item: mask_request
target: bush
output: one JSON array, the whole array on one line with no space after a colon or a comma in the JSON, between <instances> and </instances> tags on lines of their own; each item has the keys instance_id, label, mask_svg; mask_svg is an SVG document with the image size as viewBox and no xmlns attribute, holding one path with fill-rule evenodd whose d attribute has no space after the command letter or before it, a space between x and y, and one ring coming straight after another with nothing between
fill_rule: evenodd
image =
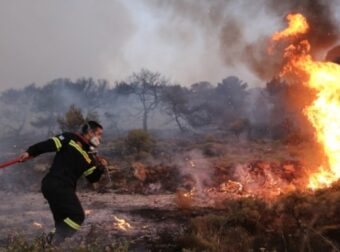
<instances>
[{"instance_id":1,"label":"bush","mask_svg":"<svg viewBox=\"0 0 340 252\"><path fill-rule=\"evenodd\" d=\"M265 251L308 251L311 247L315 251L338 251L340 244L340 218L338 213L340 212L340 182L334 184L331 188L320 190L314 193L308 192L295 192L285 195L273 202L266 202L251 198L246 198L231 200L226 200L224 203L225 212L218 215L207 215L193 218L187 232L179 238L180 245L184 248L194 251L258 251L265 249Z\"/></svg>"},{"instance_id":2,"label":"bush","mask_svg":"<svg viewBox=\"0 0 340 252\"><path fill-rule=\"evenodd\" d=\"M222 156L223 154L223 150L219 145L211 143L207 143L203 145L202 151L205 156L209 157L213 157Z\"/></svg>"},{"instance_id":3,"label":"bush","mask_svg":"<svg viewBox=\"0 0 340 252\"><path fill-rule=\"evenodd\" d=\"M212 215L208 215L194 218L191 222L191 228L190 233L180 237L179 242L181 246L194 251L249 251L251 247L252 243L252 238L248 231L241 227L234 227L228 225L228 219L224 216Z\"/></svg>"},{"instance_id":4,"label":"bush","mask_svg":"<svg viewBox=\"0 0 340 252\"><path fill-rule=\"evenodd\" d=\"M83 114L82 110L74 105L71 105L68 110L63 117L59 117L57 120L59 126L62 132L63 131L69 131L74 132L80 130L81 126L86 122L92 120L99 121L99 117L98 113L94 111L90 112L88 112L86 118Z\"/></svg>"},{"instance_id":5,"label":"bush","mask_svg":"<svg viewBox=\"0 0 340 252\"><path fill-rule=\"evenodd\" d=\"M124 140L125 148L127 153L132 154L140 154L144 152L149 154L152 149L154 143L149 134L149 133L143 130L140 129L130 130L127 136Z\"/></svg>"},{"instance_id":6,"label":"bush","mask_svg":"<svg viewBox=\"0 0 340 252\"><path fill-rule=\"evenodd\" d=\"M57 119L59 126L62 131L77 131L80 129L81 125L85 123L85 119L80 108L78 108L74 105L71 105L69 109L65 114L64 117L60 117Z\"/></svg>"},{"instance_id":7,"label":"bush","mask_svg":"<svg viewBox=\"0 0 340 252\"><path fill-rule=\"evenodd\" d=\"M238 139L242 133L248 132L249 135L250 124L249 120L245 118L241 118L241 119L236 120L232 122L229 126L229 129Z\"/></svg>"}]
</instances>

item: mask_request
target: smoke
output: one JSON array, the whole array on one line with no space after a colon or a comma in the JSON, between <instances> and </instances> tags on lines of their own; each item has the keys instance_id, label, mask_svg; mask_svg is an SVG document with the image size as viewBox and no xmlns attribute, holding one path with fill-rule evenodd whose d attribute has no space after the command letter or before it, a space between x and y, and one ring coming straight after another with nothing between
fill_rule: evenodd
<instances>
[{"instance_id":1,"label":"smoke","mask_svg":"<svg viewBox=\"0 0 340 252\"><path fill-rule=\"evenodd\" d=\"M211 167L211 165L204 156L199 150L192 150L179 157L178 154L175 160L175 164L179 167L179 171L183 178L188 178L184 182L184 186L189 187L190 190L194 188L197 192L202 193L204 188L211 183L212 176L213 170Z\"/></svg>"},{"instance_id":2,"label":"smoke","mask_svg":"<svg viewBox=\"0 0 340 252\"><path fill-rule=\"evenodd\" d=\"M331 5L339 1L328 1L320 0L316 1L306 0L296 2L290 2L289 6L282 5L281 10L277 8L277 3L272 9L282 13L295 12L299 12L305 15L310 25L310 29L305 38L309 40L311 44L313 52L317 54L333 45L339 37L339 29L338 24L336 18L336 10L339 9Z\"/></svg>"},{"instance_id":3,"label":"smoke","mask_svg":"<svg viewBox=\"0 0 340 252\"><path fill-rule=\"evenodd\" d=\"M106 78L113 77L107 72L119 73L124 65L122 54L126 43L132 35L135 28L130 13L121 1L107 1L95 2L91 0L59 1L23 1L15 0L11 1L0 1L0 29L2 36L0 43L1 58L0 63L1 89L23 86L29 83L44 83L57 78L70 78L75 79L83 77Z\"/></svg>"},{"instance_id":4,"label":"smoke","mask_svg":"<svg viewBox=\"0 0 340 252\"><path fill-rule=\"evenodd\" d=\"M264 90L260 88L253 88L248 91L249 95L247 96L246 105L245 107L247 116L252 124L255 125L269 125L270 121L270 115L273 108L273 105L267 92Z\"/></svg>"},{"instance_id":5,"label":"smoke","mask_svg":"<svg viewBox=\"0 0 340 252\"><path fill-rule=\"evenodd\" d=\"M281 59L270 57L267 52L269 38L275 32L286 26L284 18L289 12L300 12L306 16L312 27L306 38L310 40L315 57L321 55L332 45L337 41L339 32L337 21L338 0L330 1L317 0L287 1L263 0L254 2L246 1L225 1L221 0L213 1L155 1L145 1L155 12L159 12L159 16L165 16L163 23L160 25L162 34L166 34L171 43L190 43L192 38L189 34L199 34L199 38L210 53L218 55L229 69L233 69L237 74L248 77L253 74L262 79L267 80L272 78L276 73Z\"/></svg>"},{"instance_id":6,"label":"smoke","mask_svg":"<svg viewBox=\"0 0 340 252\"><path fill-rule=\"evenodd\" d=\"M312 43L315 55L322 55L324 50L336 41L339 32L336 25L339 21L339 0L327 0L279 1L272 0L244 1L218 0L212 1L199 0L169 1L156 0L128 1L119 0L95 2L91 0L57 1L50 3L41 0L25 2L15 0L0 2L0 30L2 37L0 44L0 81L2 89L23 86L29 83L45 83L53 79L64 77L74 79L90 76L97 79L123 79L132 72L145 68L160 72L173 78L181 84L186 85L204 80L216 82L229 75L241 76L252 86L261 83L263 79L271 78L277 62L266 55L267 41L272 33L285 27L284 17L289 12L301 12L306 15L312 26L312 30L308 35Z\"/></svg>"}]
</instances>

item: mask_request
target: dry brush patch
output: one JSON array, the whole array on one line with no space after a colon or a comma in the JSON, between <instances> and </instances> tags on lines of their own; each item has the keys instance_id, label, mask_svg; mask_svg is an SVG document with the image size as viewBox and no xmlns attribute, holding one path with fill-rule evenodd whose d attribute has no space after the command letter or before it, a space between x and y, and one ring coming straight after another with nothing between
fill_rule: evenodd
<instances>
[{"instance_id":1,"label":"dry brush patch","mask_svg":"<svg viewBox=\"0 0 340 252\"><path fill-rule=\"evenodd\" d=\"M179 242L181 246L192 251L292 251L340 251L340 221L339 217L340 207L340 183L338 182L330 188L321 190L314 192L295 192L282 196L271 202L267 202L257 198L245 198L233 200L226 200L223 205L225 212L222 214L210 214L203 216L193 218L185 234L179 237Z\"/></svg>"}]
</instances>

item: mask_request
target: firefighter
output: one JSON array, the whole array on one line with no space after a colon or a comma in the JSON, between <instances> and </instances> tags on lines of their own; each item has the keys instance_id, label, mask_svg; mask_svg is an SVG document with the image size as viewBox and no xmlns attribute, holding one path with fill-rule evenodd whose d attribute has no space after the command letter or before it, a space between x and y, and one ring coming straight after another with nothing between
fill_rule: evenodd
<instances>
[{"instance_id":1,"label":"firefighter","mask_svg":"<svg viewBox=\"0 0 340 252\"><path fill-rule=\"evenodd\" d=\"M55 231L49 234L49 242L53 240L53 244L57 245L66 238L72 236L80 227L84 220L85 216L84 211L76 194L76 184L78 179L83 175L92 183L98 181L104 170L105 161L99 160L92 150L97 147L100 143L103 132L103 127L98 123L94 121L90 121L81 127L81 133L74 133L66 132L39 143L30 146L27 150L19 156L21 162L44 153L51 152L56 152L51 168L42 181L41 191L48 202L54 219L55 227Z\"/></svg>"}]
</instances>

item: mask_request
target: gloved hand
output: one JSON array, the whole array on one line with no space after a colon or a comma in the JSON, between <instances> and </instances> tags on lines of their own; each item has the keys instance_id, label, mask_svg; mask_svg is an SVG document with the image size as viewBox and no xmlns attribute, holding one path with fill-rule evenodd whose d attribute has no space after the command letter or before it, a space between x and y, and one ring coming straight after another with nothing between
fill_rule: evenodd
<instances>
[{"instance_id":1,"label":"gloved hand","mask_svg":"<svg viewBox=\"0 0 340 252\"><path fill-rule=\"evenodd\" d=\"M20 154L18 158L19 158L19 162L23 162L29 159L30 157L29 153L27 152L23 152L25 153Z\"/></svg>"},{"instance_id":2,"label":"gloved hand","mask_svg":"<svg viewBox=\"0 0 340 252\"><path fill-rule=\"evenodd\" d=\"M107 166L108 165L108 161L104 158L102 157L98 157L97 155L97 159L99 163L103 166Z\"/></svg>"}]
</instances>

